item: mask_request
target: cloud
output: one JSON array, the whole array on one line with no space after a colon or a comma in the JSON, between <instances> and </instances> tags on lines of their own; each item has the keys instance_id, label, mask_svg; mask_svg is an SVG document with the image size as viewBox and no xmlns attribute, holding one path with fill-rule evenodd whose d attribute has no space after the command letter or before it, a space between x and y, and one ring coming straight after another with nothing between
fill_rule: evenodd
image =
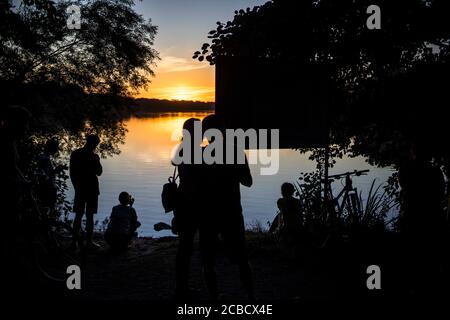
<instances>
[{"instance_id":1,"label":"cloud","mask_svg":"<svg viewBox=\"0 0 450 320\"><path fill-rule=\"evenodd\" d=\"M207 68L209 64L199 62L192 59L188 59L180 57L170 56L163 56L161 60L158 64L158 72L182 72L194 70Z\"/></svg>"}]
</instances>

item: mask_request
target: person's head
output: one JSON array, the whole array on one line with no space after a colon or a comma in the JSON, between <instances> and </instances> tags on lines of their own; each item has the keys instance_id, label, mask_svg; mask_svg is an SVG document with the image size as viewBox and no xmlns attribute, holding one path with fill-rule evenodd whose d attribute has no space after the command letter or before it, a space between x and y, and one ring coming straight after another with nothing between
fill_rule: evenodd
<instances>
[{"instance_id":1,"label":"person's head","mask_svg":"<svg viewBox=\"0 0 450 320\"><path fill-rule=\"evenodd\" d=\"M99 144L100 142L100 138L97 136L99 135L89 134L86 139L85 148L91 151L94 151Z\"/></svg>"},{"instance_id":2,"label":"person's head","mask_svg":"<svg viewBox=\"0 0 450 320\"><path fill-rule=\"evenodd\" d=\"M216 129L222 132L226 131L225 130L225 125L221 117L215 114L213 114L206 116L202 121L202 125L203 133L208 130L211 129Z\"/></svg>"},{"instance_id":3,"label":"person's head","mask_svg":"<svg viewBox=\"0 0 450 320\"><path fill-rule=\"evenodd\" d=\"M194 131L195 125L197 122L200 122L200 119L196 118L188 118L183 124L183 130L184 130L192 136L194 135Z\"/></svg>"},{"instance_id":4,"label":"person's head","mask_svg":"<svg viewBox=\"0 0 450 320\"><path fill-rule=\"evenodd\" d=\"M206 134L205 134L207 130L214 129L219 130L224 136L225 132L225 126L223 120L222 122L222 118L214 114L210 115L209 115L203 119L202 124L203 136L210 142L212 142L212 137Z\"/></svg>"},{"instance_id":5,"label":"person's head","mask_svg":"<svg viewBox=\"0 0 450 320\"><path fill-rule=\"evenodd\" d=\"M50 155L55 155L60 149L59 145L59 141L56 139L53 138L48 140L47 141L45 145L44 152Z\"/></svg>"},{"instance_id":6,"label":"person's head","mask_svg":"<svg viewBox=\"0 0 450 320\"><path fill-rule=\"evenodd\" d=\"M283 183L281 187L281 192L282 196L286 198L288 197L292 197L294 195L295 189L293 184L289 183L285 182L287 183Z\"/></svg>"},{"instance_id":7,"label":"person's head","mask_svg":"<svg viewBox=\"0 0 450 320\"><path fill-rule=\"evenodd\" d=\"M196 118L190 118L186 120L183 125L183 139L188 138L185 136L189 135L191 143L194 145L194 139L196 138L195 134L195 126L200 124L200 119ZM197 137L200 140L196 142L199 146L201 143L201 137Z\"/></svg>"},{"instance_id":8,"label":"person's head","mask_svg":"<svg viewBox=\"0 0 450 320\"><path fill-rule=\"evenodd\" d=\"M131 195L127 192L124 191L119 194L119 200L120 204L125 205L125 206L131 204Z\"/></svg>"},{"instance_id":9,"label":"person's head","mask_svg":"<svg viewBox=\"0 0 450 320\"><path fill-rule=\"evenodd\" d=\"M22 106L16 105L11 105L1 110L0 117L0 127L7 132L8 135L15 139L20 138L26 133L31 117L31 113L27 109Z\"/></svg>"}]
</instances>

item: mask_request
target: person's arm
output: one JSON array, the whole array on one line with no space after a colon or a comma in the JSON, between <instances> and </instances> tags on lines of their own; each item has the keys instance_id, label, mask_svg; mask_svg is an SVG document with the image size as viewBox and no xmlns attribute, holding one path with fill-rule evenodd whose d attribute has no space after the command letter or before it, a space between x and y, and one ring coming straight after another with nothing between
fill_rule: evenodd
<instances>
[{"instance_id":1,"label":"person's arm","mask_svg":"<svg viewBox=\"0 0 450 320\"><path fill-rule=\"evenodd\" d=\"M245 164L242 164L238 165L239 169L239 182L243 185L247 187L251 187L253 183L253 181L251 173L247 159L247 158L244 154L245 160Z\"/></svg>"},{"instance_id":2,"label":"person's arm","mask_svg":"<svg viewBox=\"0 0 450 320\"><path fill-rule=\"evenodd\" d=\"M135 232L137 228L139 228L141 224L138 220L136 210L133 208L131 208L131 226L132 232Z\"/></svg>"},{"instance_id":3,"label":"person's arm","mask_svg":"<svg viewBox=\"0 0 450 320\"><path fill-rule=\"evenodd\" d=\"M70 157L69 172L69 174L70 178L75 188L77 188L78 184L79 173L77 160L76 158L76 154L74 154L73 151Z\"/></svg>"},{"instance_id":4,"label":"person's arm","mask_svg":"<svg viewBox=\"0 0 450 320\"><path fill-rule=\"evenodd\" d=\"M112 209L108 220L107 229L108 231L111 228L113 219L114 219L114 213L115 215L114 206Z\"/></svg>"},{"instance_id":5,"label":"person's arm","mask_svg":"<svg viewBox=\"0 0 450 320\"><path fill-rule=\"evenodd\" d=\"M177 145L175 151L172 156L171 163L171 165L176 167L180 165L182 161L183 152L182 145L183 147L182 143L181 143Z\"/></svg>"},{"instance_id":6,"label":"person's arm","mask_svg":"<svg viewBox=\"0 0 450 320\"><path fill-rule=\"evenodd\" d=\"M282 198L279 198L277 201L277 206L279 210L282 210L282 202L283 202Z\"/></svg>"},{"instance_id":7,"label":"person's arm","mask_svg":"<svg viewBox=\"0 0 450 320\"><path fill-rule=\"evenodd\" d=\"M103 171L102 166L100 162L100 158L96 153L95 156L95 173L97 176L101 176Z\"/></svg>"}]
</instances>

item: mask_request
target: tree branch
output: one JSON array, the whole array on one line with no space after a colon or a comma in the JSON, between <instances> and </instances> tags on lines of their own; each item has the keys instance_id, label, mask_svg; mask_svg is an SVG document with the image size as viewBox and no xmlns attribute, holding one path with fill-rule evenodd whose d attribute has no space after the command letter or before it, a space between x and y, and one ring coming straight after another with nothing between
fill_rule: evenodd
<instances>
[{"instance_id":1,"label":"tree branch","mask_svg":"<svg viewBox=\"0 0 450 320\"><path fill-rule=\"evenodd\" d=\"M35 68L42 64L45 61L49 59L66 51L76 45L82 42L82 40L80 39L68 44L61 47L57 49L45 57L37 60L36 62L33 62L31 66L29 71L31 71Z\"/></svg>"}]
</instances>

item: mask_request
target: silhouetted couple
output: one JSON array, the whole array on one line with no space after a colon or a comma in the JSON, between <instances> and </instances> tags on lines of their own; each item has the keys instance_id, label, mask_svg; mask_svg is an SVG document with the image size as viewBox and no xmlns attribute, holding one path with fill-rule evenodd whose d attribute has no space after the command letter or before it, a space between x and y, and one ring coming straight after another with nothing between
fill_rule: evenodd
<instances>
[{"instance_id":1,"label":"silhouetted couple","mask_svg":"<svg viewBox=\"0 0 450 320\"><path fill-rule=\"evenodd\" d=\"M245 237L245 228L241 205L240 184L248 187L252 186L252 178L247 161L243 164L237 164L238 152L245 152L234 145L235 164L194 164L194 149L201 145L203 138L194 136L194 126L200 119L190 118L183 125L184 133L190 135L191 147L191 162L178 165L180 181L177 197L177 205L174 211L179 237L179 245L176 260L176 297L180 299L189 298L189 272L195 235L199 230L203 271L210 295L213 300L218 299L218 289L215 268L215 259L219 234L222 237L229 257L239 268L242 282L249 298L253 300L254 294L252 276L247 256ZM205 118L202 123L203 132L209 129L216 129L224 133L225 127L219 118L215 115L210 115ZM234 141L224 141L224 160L226 156L226 143L234 144Z\"/></svg>"}]
</instances>

